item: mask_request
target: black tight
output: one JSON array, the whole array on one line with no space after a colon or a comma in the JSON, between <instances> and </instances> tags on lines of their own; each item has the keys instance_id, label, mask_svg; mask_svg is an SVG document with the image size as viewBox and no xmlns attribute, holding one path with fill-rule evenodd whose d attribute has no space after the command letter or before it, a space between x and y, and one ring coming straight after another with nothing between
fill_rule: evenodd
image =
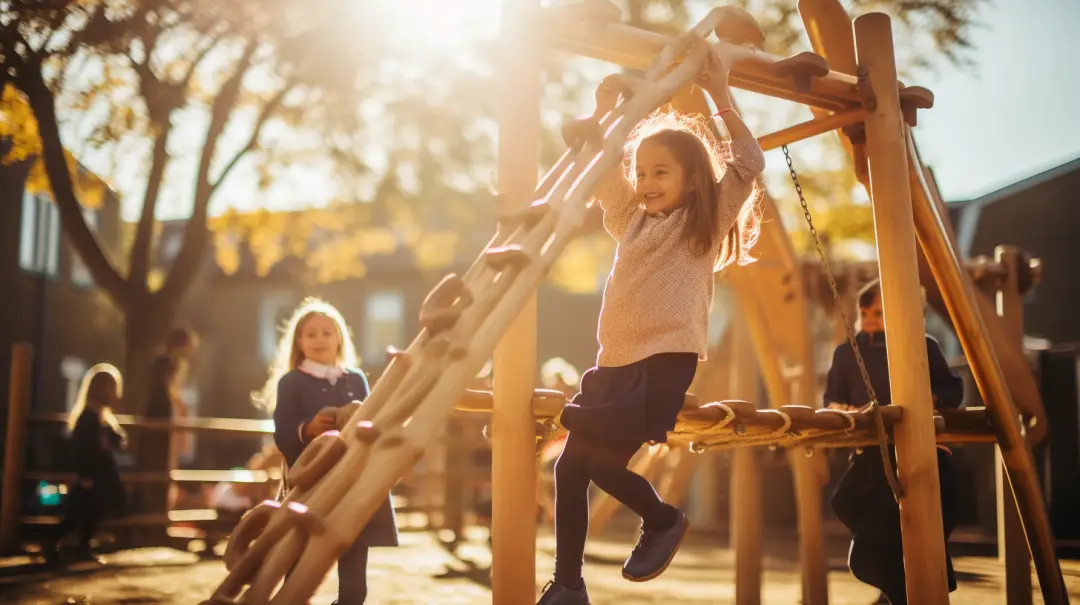
<instances>
[{"instance_id":1,"label":"black tight","mask_svg":"<svg viewBox=\"0 0 1080 605\"><path fill-rule=\"evenodd\" d=\"M573 588L581 587L584 550L589 520L589 487L591 481L639 515L647 529L666 529L676 521L675 509L664 503L647 480L626 468L628 463L641 444L613 444L597 442L571 431L555 468L556 500L556 559L555 582Z\"/></svg>"},{"instance_id":2,"label":"black tight","mask_svg":"<svg viewBox=\"0 0 1080 605\"><path fill-rule=\"evenodd\" d=\"M365 546L355 544L342 554L338 561L338 572L339 580L338 601L339 605L363 605L366 599L367 591L366 573L369 548Z\"/></svg>"},{"instance_id":3,"label":"black tight","mask_svg":"<svg viewBox=\"0 0 1080 605\"><path fill-rule=\"evenodd\" d=\"M92 488L86 488L77 483L73 484L66 514L56 528L52 538L55 543L59 543L73 528L77 528L80 548L89 548L91 540L95 532L101 516L100 504L97 495Z\"/></svg>"}]
</instances>

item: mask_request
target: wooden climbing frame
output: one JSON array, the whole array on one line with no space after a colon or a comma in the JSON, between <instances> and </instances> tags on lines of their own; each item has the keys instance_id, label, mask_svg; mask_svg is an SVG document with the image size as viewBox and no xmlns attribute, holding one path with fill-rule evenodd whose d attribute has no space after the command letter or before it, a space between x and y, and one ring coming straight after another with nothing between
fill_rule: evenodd
<instances>
[{"instance_id":1,"label":"wooden climbing frame","mask_svg":"<svg viewBox=\"0 0 1080 605\"><path fill-rule=\"evenodd\" d=\"M779 58L724 39L709 46L702 41L714 31L723 32L733 12L715 9L685 35L670 37L626 26L607 0L592 0L541 10L539 0L503 0L504 58L500 120L500 186L505 210L489 245L463 276L449 275L428 296L421 312L421 333L387 367L364 404L337 430L314 439L287 476L293 488L284 501L261 503L238 524L225 554L228 574L206 603L295 604L308 600L339 556L355 540L388 491L417 460L456 404L492 411L494 428L493 603L522 605L535 599L535 529L531 522L535 505L535 419L554 416L564 401L536 394L532 387L536 363L535 291L566 245L580 231L592 191L602 177L621 164L624 144L633 127L657 108L690 89L711 51L722 54L733 64L732 83L738 87L808 105L818 111L815 121L761 137L768 145L783 144L841 127L863 126L861 135L847 136L847 146L865 162L878 226L879 263L886 319L890 333L889 362L895 406L887 411L906 495L900 506L910 600L931 605L948 603L934 448L937 440L987 440L990 417L1029 538L1045 601L1057 605L1067 600L1016 405L1025 413L1028 438L1041 431L1042 405L999 365L1003 339L978 303L928 187L905 119L913 123L915 109L929 107L929 92L897 83L889 17L872 12L846 24L855 33L847 51L858 59L859 70L833 71L821 52ZM775 338L744 287L740 296L772 400L804 403L765 411L740 400L702 405L689 396L671 443L710 447L859 445L872 436L864 416L814 409L809 340L804 338L788 357L791 367L766 362ZM642 70L617 101L599 105L591 121L575 123L569 148L534 189L539 140L539 48L544 44ZM927 373L921 300L909 294L919 289L916 234L970 359L988 408L933 416ZM825 604L823 550L805 536L821 529L805 511L799 521L803 537L804 603ZM494 352L495 392L461 394ZM813 510L813 479L793 454L801 510ZM835 0L803 1L835 9ZM787 275L784 287L800 283Z\"/></svg>"}]
</instances>

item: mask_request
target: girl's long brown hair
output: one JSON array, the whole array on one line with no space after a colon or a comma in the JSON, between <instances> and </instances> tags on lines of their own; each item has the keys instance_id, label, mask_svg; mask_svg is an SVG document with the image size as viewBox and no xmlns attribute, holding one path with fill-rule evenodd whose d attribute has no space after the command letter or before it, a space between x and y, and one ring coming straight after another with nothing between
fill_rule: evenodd
<instances>
[{"instance_id":1,"label":"girl's long brown hair","mask_svg":"<svg viewBox=\"0 0 1080 605\"><path fill-rule=\"evenodd\" d=\"M358 367L359 361L348 326L338 310L330 304L318 298L310 297L305 299L295 310L286 324L276 352L270 366L268 379L260 391L252 395L256 404L270 412L276 407L277 385L282 376L299 366L305 360L298 343L298 336L306 320L315 315L322 315L330 319L338 328L339 346L336 361L348 369Z\"/></svg>"},{"instance_id":2,"label":"girl's long brown hair","mask_svg":"<svg viewBox=\"0 0 1080 605\"><path fill-rule=\"evenodd\" d=\"M713 271L719 271L734 262L744 266L757 260L748 254L760 235L761 201L762 193L757 185L743 204L734 224L726 234L720 234L718 221L719 183L723 176L725 153L715 142L703 119L674 112L659 112L645 119L632 133L625 149L631 178L636 179L636 161L637 151L641 144L648 141L663 145L670 150L684 170L688 179L686 208L688 215L683 234L694 252L700 255L716 252L717 256Z\"/></svg>"}]
</instances>

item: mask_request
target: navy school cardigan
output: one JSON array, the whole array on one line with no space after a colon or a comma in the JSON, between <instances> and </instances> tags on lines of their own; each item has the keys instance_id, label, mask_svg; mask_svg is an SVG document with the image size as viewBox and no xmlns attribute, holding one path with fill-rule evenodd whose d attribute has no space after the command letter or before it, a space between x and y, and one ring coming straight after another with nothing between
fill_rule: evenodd
<instances>
[{"instance_id":1,"label":"navy school cardigan","mask_svg":"<svg viewBox=\"0 0 1080 605\"><path fill-rule=\"evenodd\" d=\"M834 353L832 365L829 369L823 404L839 403L860 407L869 403L870 398L859 370L853 349L850 344L845 342L837 347ZM951 409L959 407L962 403L964 386L961 378L955 375L949 367L938 342L927 334L926 341L932 395L937 397L936 407L940 409ZM860 331L855 338L880 405L892 404L885 337L883 333L870 334Z\"/></svg>"},{"instance_id":2,"label":"navy school cardigan","mask_svg":"<svg viewBox=\"0 0 1080 605\"><path fill-rule=\"evenodd\" d=\"M369 390L367 379L359 369L348 369L332 386L328 380L294 369L282 376L278 383L277 400L273 415L275 426L274 441L290 468L297 461L307 444L301 439L300 427L314 418L324 407L342 407L353 401L362 401L367 397ZM386 501L374 515L358 540L358 544L370 546L398 546L398 540L395 516L388 493Z\"/></svg>"}]
</instances>

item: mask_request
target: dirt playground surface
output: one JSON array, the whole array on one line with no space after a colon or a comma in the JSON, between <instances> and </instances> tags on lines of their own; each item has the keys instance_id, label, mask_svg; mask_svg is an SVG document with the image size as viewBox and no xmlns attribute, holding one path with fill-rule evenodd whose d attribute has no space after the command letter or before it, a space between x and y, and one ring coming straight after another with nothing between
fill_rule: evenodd
<instances>
[{"instance_id":1,"label":"dirt playground surface","mask_svg":"<svg viewBox=\"0 0 1080 605\"><path fill-rule=\"evenodd\" d=\"M194 605L207 598L226 573L220 559L200 559L194 555L166 547L122 551L105 557L107 565L74 566L62 573L46 572L23 557L0 560L0 605ZM373 550L369 575L369 605L477 605L491 603L487 566L491 556L482 540L460 547L457 558L441 547L431 533L402 533L402 547ZM701 537L690 539L665 575L647 584L633 584L621 579L621 564L632 545L633 534L617 534L589 544L586 575L593 604L643 605L647 604L712 605L734 603L733 554ZM961 588L950 596L952 605L996 605L1005 603L1002 570L994 558L964 557L956 559ZM797 564L789 557L766 557L763 603L770 605L799 604L800 582ZM847 571L842 558L832 558L830 564L829 588L831 605L870 605L878 592L854 580ZM537 545L537 593L552 574L554 538L542 534ZM1064 561L1064 566L1070 597L1080 603L1080 561ZM336 595L337 572L331 572L311 601L312 605L329 605Z\"/></svg>"}]
</instances>

